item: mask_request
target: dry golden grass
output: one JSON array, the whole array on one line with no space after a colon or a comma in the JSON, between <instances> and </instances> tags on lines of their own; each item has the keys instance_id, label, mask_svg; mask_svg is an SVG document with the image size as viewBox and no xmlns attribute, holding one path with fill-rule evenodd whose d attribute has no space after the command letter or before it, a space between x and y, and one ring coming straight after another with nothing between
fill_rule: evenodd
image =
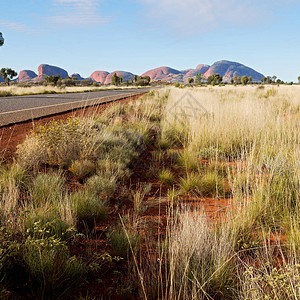
<instances>
[{"instance_id":1,"label":"dry golden grass","mask_svg":"<svg viewBox=\"0 0 300 300\"><path fill-rule=\"evenodd\" d=\"M70 87L66 86L67 87L51 86L52 85L44 86L42 85L26 87L21 87L17 85L12 85L10 86L0 86L0 95L2 94L4 95L8 93L8 95L14 96L25 95L42 94L51 93L75 93L93 91L106 90L121 89L140 88L135 86L135 87L131 86L125 87L114 86L112 85L100 87L98 86L74 86Z\"/></svg>"}]
</instances>

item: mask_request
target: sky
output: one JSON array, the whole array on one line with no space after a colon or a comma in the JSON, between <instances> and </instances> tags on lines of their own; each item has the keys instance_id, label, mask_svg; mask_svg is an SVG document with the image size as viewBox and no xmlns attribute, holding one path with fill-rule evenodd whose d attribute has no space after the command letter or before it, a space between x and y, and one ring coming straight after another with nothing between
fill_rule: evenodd
<instances>
[{"instance_id":1,"label":"sky","mask_svg":"<svg viewBox=\"0 0 300 300\"><path fill-rule=\"evenodd\" d=\"M0 67L10 67L18 72L27 68L36 72L40 64L55 65L67 70L69 74L78 73L84 77L90 76L92 72L102 70L110 72L118 70L128 71L139 75L150 69L162 66L167 66L180 70L194 68L199 64L210 64L223 59L242 63L265 75L276 76L285 81L297 81L300 71L300 0L132 0L12 0L8 1L0 0L0 31L5 39L5 44L0 49Z\"/></svg>"}]
</instances>

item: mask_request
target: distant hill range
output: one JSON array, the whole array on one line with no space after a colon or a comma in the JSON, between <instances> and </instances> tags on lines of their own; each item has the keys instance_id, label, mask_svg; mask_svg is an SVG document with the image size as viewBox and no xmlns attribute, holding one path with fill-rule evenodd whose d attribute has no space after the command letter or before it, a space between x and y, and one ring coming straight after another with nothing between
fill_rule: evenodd
<instances>
[{"instance_id":1,"label":"distant hill range","mask_svg":"<svg viewBox=\"0 0 300 300\"><path fill-rule=\"evenodd\" d=\"M223 81L228 82L235 76L252 76L253 81L259 81L265 76L251 68L239 63L223 60L215 63L211 66L203 64L198 65L195 69L189 69L180 71L169 67L161 67L150 70L142 74L142 76L149 76L152 81L183 82L187 82L189 78L195 78L197 73L201 73L202 77L206 78L215 73L217 73L223 77ZM17 81L22 82L36 82L40 81L47 76L54 75L59 75L64 79L67 77L75 77L79 80L85 79L77 73L69 75L67 71L59 67L43 64L38 67L38 74L30 70L24 70L20 72ZM95 71L86 79L103 84L109 84L114 73L123 77L123 81L132 80L135 74L124 71L115 71L110 73L105 71Z\"/></svg>"}]
</instances>

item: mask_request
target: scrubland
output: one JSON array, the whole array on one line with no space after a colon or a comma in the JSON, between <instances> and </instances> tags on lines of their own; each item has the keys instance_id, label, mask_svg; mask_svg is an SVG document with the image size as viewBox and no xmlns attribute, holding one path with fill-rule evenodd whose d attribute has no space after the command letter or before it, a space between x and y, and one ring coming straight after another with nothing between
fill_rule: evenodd
<instances>
[{"instance_id":1,"label":"scrubland","mask_svg":"<svg viewBox=\"0 0 300 300\"><path fill-rule=\"evenodd\" d=\"M15 96L29 95L48 94L74 93L87 92L95 91L110 90L116 89L121 90L121 89L140 88L135 86L122 87L111 85L101 86L95 85L97 86L65 86L43 85L32 85L24 86L20 85L0 86L0 97Z\"/></svg>"},{"instance_id":2,"label":"scrubland","mask_svg":"<svg viewBox=\"0 0 300 300\"><path fill-rule=\"evenodd\" d=\"M127 104L113 104L103 113L87 119L70 118L66 121L54 121L44 126L35 127L33 131L18 148L13 162L2 162L0 174L1 223L0 240L0 296L4 299L24 298L49 299L294 299L300 298L300 213L299 198L300 182L299 141L300 103L298 86L170 88L152 92Z\"/></svg>"}]
</instances>

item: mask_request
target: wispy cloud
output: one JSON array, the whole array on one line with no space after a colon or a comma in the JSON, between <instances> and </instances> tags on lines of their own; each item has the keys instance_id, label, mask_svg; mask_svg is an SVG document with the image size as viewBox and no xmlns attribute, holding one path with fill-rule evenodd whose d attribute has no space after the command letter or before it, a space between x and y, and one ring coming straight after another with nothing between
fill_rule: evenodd
<instances>
[{"instance_id":1,"label":"wispy cloud","mask_svg":"<svg viewBox=\"0 0 300 300\"><path fill-rule=\"evenodd\" d=\"M108 22L109 18L104 16L99 12L101 0L52 0L56 11L55 15L49 17L48 20L53 24L61 26L62 25L76 27L88 26L92 26L102 24Z\"/></svg>"},{"instance_id":2,"label":"wispy cloud","mask_svg":"<svg viewBox=\"0 0 300 300\"><path fill-rule=\"evenodd\" d=\"M36 34L37 32L37 30L29 26L22 23L16 22L4 21L0 21L0 26L5 28L11 30L22 33L31 34Z\"/></svg>"},{"instance_id":3,"label":"wispy cloud","mask_svg":"<svg viewBox=\"0 0 300 300\"><path fill-rule=\"evenodd\" d=\"M257 25L272 18L274 9L284 5L283 1L279 0L225 0L141 0L137 0L146 7L146 12L149 18L159 24L160 28L172 29L185 34L191 34L205 32L224 27L228 25L235 25L242 26ZM295 3L295 0L286 0L291 3Z\"/></svg>"}]
</instances>

